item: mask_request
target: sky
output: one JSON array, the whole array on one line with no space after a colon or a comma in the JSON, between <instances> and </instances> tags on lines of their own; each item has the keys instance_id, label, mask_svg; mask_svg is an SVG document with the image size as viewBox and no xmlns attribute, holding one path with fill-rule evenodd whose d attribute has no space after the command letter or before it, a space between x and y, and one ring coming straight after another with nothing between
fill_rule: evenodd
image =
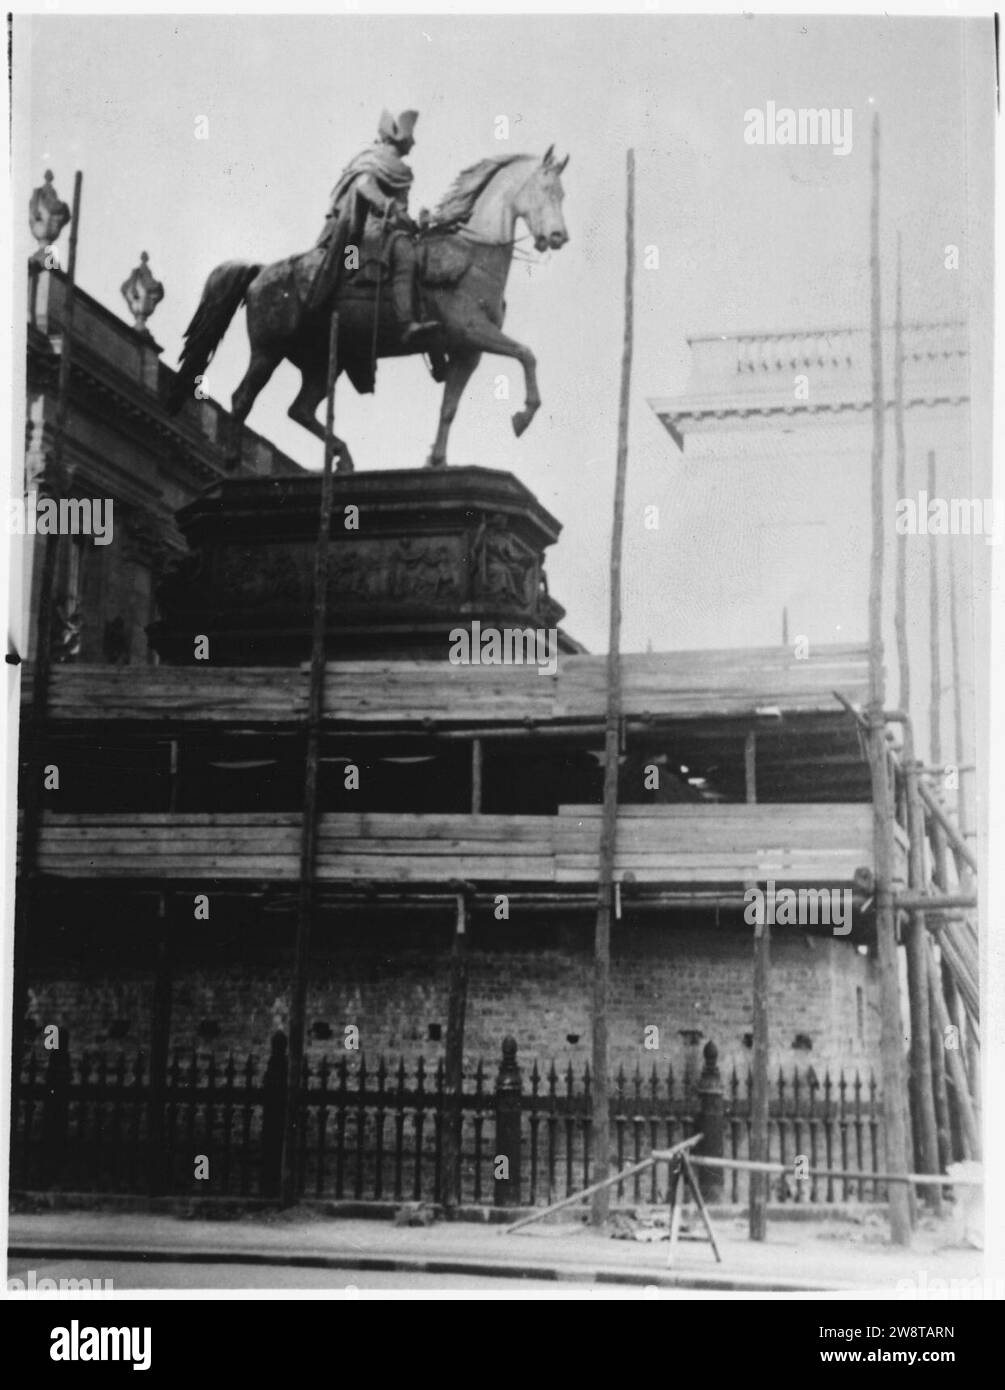
<instances>
[{"instance_id":1,"label":"sky","mask_svg":"<svg viewBox=\"0 0 1005 1390\"><path fill-rule=\"evenodd\" d=\"M626 149L637 151L637 247L656 247L659 263L637 272L624 585L624 650L755 645L780 641L780 616L733 557L749 553L752 534L785 514L784 494L768 460L742 477L707 524L716 495L715 464L683 459L645 401L685 388L691 335L865 324L868 313L869 122L880 111L884 143L884 274L891 285L896 232L903 232L906 319L967 318L989 283L993 58L990 21L773 17L353 17L20 17L14 21L14 216L49 166L67 199L77 167L85 174L77 272L83 289L128 318L119 287L144 249L167 294L150 325L171 366L210 269L230 258L267 262L311 245L321 225L330 188L347 160L373 138L381 107L419 109L412 209L434 205L459 169L489 154L556 151L572 156L563 178L569 245L542 259L525 243L509 279L506 330L536 353L543 408L520 441L509 426L523 387L513 363L485 357L463 401L451 436L450 461L510 470L565 526L547 561L551 592L568 610L565 627L591 650L604 650L623 304ZM338 388L338 429L364 469L420 466L435 432L440 390L417 358L380 365L375 397ZM852 109L854 142L846 158L825 147L755 147L744 142L745 111L777 105ZM299 379L289 364L279 368L248 421L305 467L320 466L320 445L285 416ZM226 404L248 361L242 314L209 369L209 392ZM941 249L950 242L967 248L959 275L941 274ZM864 638L867 613L861 605L843 615L842 637ZM660 507L660 531L643 530L644 509ZM513 399L497 400L498 373L509 374ZM496 139L500 115L509 118L509 140ZM832 614L816 640L834 639Z\"/></svg>"}]
</instances>

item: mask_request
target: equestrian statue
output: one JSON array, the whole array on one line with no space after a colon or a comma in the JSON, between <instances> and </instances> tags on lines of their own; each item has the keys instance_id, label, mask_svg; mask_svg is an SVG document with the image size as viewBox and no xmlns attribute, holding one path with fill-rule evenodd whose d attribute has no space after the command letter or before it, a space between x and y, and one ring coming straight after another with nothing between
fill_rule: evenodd
<instances>
[{"instance_id":1,"label":"equestrian statue","mask_svg":"<svg viewBox=\"0 0 1005 1390\"><path fill-rule=\"evenodd\" d=\"M239 306L246 304L251 363L232 397L232 427L226 462L231 471L239 465L242 427L256 399L281 361L288 359L301 371L302 385L287 414L321 440L325 430L315 415L326 393L331 314L339 314L337 371L345 373L360 394L374 391L377 358L427 353L434 379L444 384L439 427L426 465L445 466L448 434L463 392L484 351L517 359L525 372L525 402L511 420L517 437L524 432L540 405L534 355L528 347L504 334L505 287L515 248L517 222L525 222L537 251L558 250L569 240L562 213L562 173L569 159L555 160L552 146L544 156L508 155L486 158L461 172L434 212L412 220L407 205L413 174L405 158L414 147L415 110L396 117L382 113L376 141L349 162L332 191L324 224L314 248L267 266L241 261L227 261L212 271L188 329L168 407L176 411L193 392ZM337 468L347 472L354 466L347 445L336 438Z\"/></svg>"}]
</instances>

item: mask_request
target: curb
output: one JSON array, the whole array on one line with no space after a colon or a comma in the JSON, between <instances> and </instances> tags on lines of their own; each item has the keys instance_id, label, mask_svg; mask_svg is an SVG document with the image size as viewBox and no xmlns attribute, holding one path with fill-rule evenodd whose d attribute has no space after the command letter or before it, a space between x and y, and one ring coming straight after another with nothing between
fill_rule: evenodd
<instances>
[{"instance_id":1,"label":"curb","mask_svg":"<svg viewBox=\"0 0 1005 1390\"><path fill-rule=\"evenodd\" d=\"M661 1270L635 1270L615 1265L581 1265L546 1262L495 1260L463 1256L359 1255L349 1251L292 1254L267 1248L195 1249L172 1246L116 1246L22 1240L8 1245L8 1260L30 1258L73 1259L219 1265L274 1266L301 1268L487 1277L728 1292L821 1293L845 1291L849 1286L738 1275Z\"/></svg>"},{"instance_id":2,"label":"curb","mask_svg":"<svg viewBox=\"0 0 1005 1390\"><path fill-rule=\"evenodd\" d=\"M247 1215L277 1212L277 1200L257 1197L165 1196L155 1198L142 1194L89 1193L19 1189L10 1194L12 1215L45 1215L58 1212L89 1212L167 1215L224 1222ZM883 1209L869 1204L788 1203L768 1205L767 1216L770 1222L826 1221L841 1224L860 1224L866 1214ZM350 1219L390 1221L407 1202L403 1200L376 1201L304 1197L296 1206L315 1214ZM499 1207L462 1203L448 1219L437 1203L426 1203L444 1219L461 1223L485 1225L507 1224L541 1210L531 1206ZM748 1218L748 1209L740 1204L711 1204L708 1209L711 1219L724 1221ZM617 1209L631 1215L638 1207L631 1202Z\"/></svg>"}]
</instances>

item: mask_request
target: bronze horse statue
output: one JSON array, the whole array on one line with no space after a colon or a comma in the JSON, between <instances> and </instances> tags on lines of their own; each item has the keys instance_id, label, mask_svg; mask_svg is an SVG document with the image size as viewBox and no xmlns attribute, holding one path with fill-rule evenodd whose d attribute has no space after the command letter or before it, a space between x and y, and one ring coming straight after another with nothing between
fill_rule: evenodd
<instances>
[{"instance_id":1,"label":"bronze horse statue","mask_svg":"<svg viewBox=\"0 0 1005 1390\"><path fill-rule=\"evenodd\" d=\"M440 324L433 340L421 345L404 346L387 295L380 297L380 271L367 283L367 248L363 247L362 273L342 278L334 301L312 310L311 293L325 253L320 247L266 266L240 261L225 262L212 271L185 337L178 376L168 404L178 410L205 371L235 312L245 302L252 359L232 398L233 425L227 467L238 467L243 421L280 362L287 358L301 371L302 385L287 414L317 437L324 439L324 428L315 416L326 392L331 311L339 313L337 366L361 393L374 390L375 358L434 351L444 385L438 431L426 465L445 466L448 434L466 385L484 351L517 359L525 372L525 402L511 420L517 437L524 432L541 404L536 377L536 361L531 349L502 332L505 287L514 251L516 223L524 220L538 250L559 249L569 240L563 219L561 174L569 160L555 161L552 147L544 156L510 155L485 159L460 174L420 234L419 246L422 317ZM338 467L345 472L354 467L345 443L336 439Z\"/></svg>"}]
</instances>

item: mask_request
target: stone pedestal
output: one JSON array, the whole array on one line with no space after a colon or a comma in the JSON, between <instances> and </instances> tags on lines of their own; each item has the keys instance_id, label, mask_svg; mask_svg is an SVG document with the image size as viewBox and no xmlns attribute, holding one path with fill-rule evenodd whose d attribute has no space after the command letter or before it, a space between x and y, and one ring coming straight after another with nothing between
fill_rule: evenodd
<instances>
[{"instance_id":1,"label":"stone pedestal","mask_svg":"<svg viewBox=\"0 0 1005 1390\"><path fill-rule=\"evenodd\" d=\"M328 598L329 659L447 659L450 630L479 619L483 626L557 628L565 612L547 593L543 553L558 537L560 525L512 474L472 466L433 470L404 470L335 474ZM212 664L290 665L310 658L314 558L321 494L320 474L219 481L177 514L177 521L189 545L189 556L162 582L157 596L162 618L149 629L151 644L165 662L192 663L197 635L207 636ZM560 632L560 650L580 651L578 644Z\"/></svg>"}]
</instances>

